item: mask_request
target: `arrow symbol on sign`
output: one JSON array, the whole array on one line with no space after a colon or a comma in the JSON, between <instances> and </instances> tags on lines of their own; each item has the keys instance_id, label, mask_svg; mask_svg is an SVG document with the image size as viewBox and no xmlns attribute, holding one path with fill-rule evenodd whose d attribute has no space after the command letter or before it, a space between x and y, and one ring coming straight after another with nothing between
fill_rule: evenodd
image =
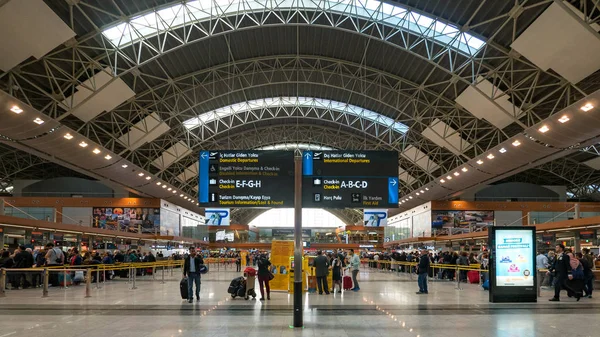
<instances>
[{"instance_id":1,"label":"arrow symbol on sign","mask_svg":"<svg viewBox=\"0 0 600 337\"><path fill-rule=\"evenodd\" d=\"M311 158L311 154L308 152L306 152L305 155L306 159L310 159Z\"/></svg>"},{"instance_id":2,"label":"arrow symbol on sign","mask_svg":"<svg viewBox=\"0 0 600 337\"><path fill-rule=\"evenodd\" d=\"M398 180L394 179L389 183L393 186L396 186L397 182L397 181Z\"/></svg>"},{"instance_id":3,"label":"arrow symbol on sign","mask_svg":"<svg viewBox=\"0 0 600 337\"><path fill-rule=\"evenodd\" d=\"M202 152L201 154L201 158L204 159L208 158L207 157L207 156L206 152Z\"/></svg>"}]
</instances>

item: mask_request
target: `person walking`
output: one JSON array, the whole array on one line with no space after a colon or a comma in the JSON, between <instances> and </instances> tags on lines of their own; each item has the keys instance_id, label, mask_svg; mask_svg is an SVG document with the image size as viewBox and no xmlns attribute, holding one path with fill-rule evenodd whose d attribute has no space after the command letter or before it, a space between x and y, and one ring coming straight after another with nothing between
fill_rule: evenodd
<instances>
[{"instance_id":1,"label":"person walking","mask_svg":"<svg viewBox=\"0 0 600 337\"><path fill-rule=\"evenodd\" d=\"M271 263L268 259L266 255L261 256L257 259L253 259L255 260L258 266L258 278L261 296L260 302L265 300L265 287L266 289L267 296L266 300L270 300L270 285L269 285L271 273L270 270Z\"/></svg>"},{"instance_id":2,"label":"person walking","mask_svg":"<svg viewBox=\"0 0 600 337\"><path fill-rule=\"evenodd\" d=\"M198 256L194 247L189 248L189 256L185 260L184 265L183 276L188 278L188 303L192 303L194 294L193 290L194 282L196 286L196 292L195 292L197 301L200 301L201 279L200 269L204 262L201 256Z\"/></svg>"},{"instance_id":3,"label":"person walking","mask_svg":"<svg viewBox=\"0 0 600 337\"><path fill-rule=\"evenodd\" d=\"M585 297L592 298L594 278L593 270L595 265L593 256L589 254L590 252L589 248L585 248L581 251L583 252L581 262L584 268L585 282Z\"/></svg>"},{"instance_id":4,"label":"person walking","mask_svg":"<svg viewBox=\"0 0 600 337\"><path fill-rule=\"evenodd\" d=\"M349 260L348 269L351 270L352 274L353 286L355 286L351 289L354 291L359 291L360 289L357 279L360 269L360 260L359 256L355 253L353 249L349 249Z\"/></svg>"},{"instance_id":5,"label":"person walking","mask_svg":"<svg viewBox=\"0 0 600 337\"><path fill-rule=\"evenodd\" d=\"M427 278L428 276L430 265L430 259L427 250L423 250L420 257L417 270L418 274L418 281L419 291L415 294L428 294Z\"/></svg>"},{"instance_id":6,"label":"person walking","mask_svg":"<svg viewBox=\"0 0 600 337\"><path fill-rule=\"evenodd\" d=\"M332 287L332 291L335 295L335 290L337 284L339 287L338 293L342 293L342 272L343 264L340 255L336 254L333 259L331 264L332 268L332 280L333 284Z\"/></svg>"},{"instance_id":7,"label":"person walking","mask_svg":"<svg viewBox=\"0 0 600 337\"><path fill-rule=\"evenodd\" d=\"M321 250L317 251L317 256L314 261L315 270L315 274L317 282L318 287L319 295L322 295L324 290L326 295L330 294L327 281L327 277L330 265L327 258L323 254Z\"/></svg>"},{"instance_id":8,"label":"person walking","mask_svg":"<svg viewBox=\"0 0 600 337\"><path fill-rule=\"evenodd\" d=\"M568 255L564 253L565 247L563 244L557 244L556 247L556 256L555 260L554 265L550 267L549 273L554 272L556 280L555 287L555 293L553 298L548 301L560 301L560 292L566 285L567 280L572 276L570 273L571 268L570 264L570 260Z\"/></svg>"}]
</instances>

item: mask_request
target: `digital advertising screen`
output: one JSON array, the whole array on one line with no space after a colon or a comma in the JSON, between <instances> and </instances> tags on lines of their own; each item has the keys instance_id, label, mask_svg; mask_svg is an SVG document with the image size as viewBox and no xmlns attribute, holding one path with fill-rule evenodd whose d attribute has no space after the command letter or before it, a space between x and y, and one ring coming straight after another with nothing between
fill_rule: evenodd
<instances>
[{"instance_id":1,"label":"digital advertising screen","mask_svg":"<svg viewBox=\"0 0 600 337\"><path fill-rule=\"evenodd\" d=\"M532 257L534 254L534 238L529 231L505 229L497 229L495 245L496 253L495 267L496 281L496 286L500 287L521 286L529 287L534 285L535 261Z\"/></svg>"}]
</instances>

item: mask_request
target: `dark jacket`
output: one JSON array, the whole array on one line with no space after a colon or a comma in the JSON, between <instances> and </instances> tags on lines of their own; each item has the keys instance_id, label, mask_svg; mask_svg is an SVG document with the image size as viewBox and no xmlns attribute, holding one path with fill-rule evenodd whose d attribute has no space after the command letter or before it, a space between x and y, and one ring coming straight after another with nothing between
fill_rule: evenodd
<instances>
[{"instance_id":1,"label":"dark jacket","mask_svg":"<svg viewBox=\"0 0 600 337\"><path fill-rule=\"evenodd\" d=\"M27 251L21 251L15 255L14 260L13 258L15 268L29 268L33 267L34 263L34 259L32 254Z\"/></svg>"},{"instance_id":2,"label":"dark jacket","mask_svg":"<svg viewBox=\"0 0 600 337\"><path fill-rule=\"evenodd\" d=\"M264 276L262 277L269 276L270 271L269 268L269 267L271 264L271 262L266 258L260 258L258 261L257 266L258 264L258 276Z\"/></svg>"},{"instance_id":3,"label":"dark jacket","mask_svg":"<svg viewBox=\"0 0 600 337\"><path fill-rule=\"evenodd\" d=\"M570 260L569 256L566 254L562 253L556 257L554 264L552 268L552 271L554 271L557 278L563 279L567 279L569 274L571 273Z\"/></svg>"},{"instance_id":4,"label":"dark jacket","mask_svg":"<svg viewBox=\"0 0 600 337\"><path fill-rule=\"evenodd\" d=\"M146 262L152 262L150 263L156 262L156 259L154 255L152 254L148 254L146 258Z\"/></svg>"},{"instance_id":5,"label":"dark jacket","mask_svg":"<svg viewBox=\"0 0 600 337\"><path fill-rule=\"evenodd\" d=\"M125 259L124 255L123 254L119 252L120 253L115 254L114 259L115 262L118 263L123 263Z\"/></svg>"},{"instance_id":6,"label":"dark jacket","mask_svg":"<svg viewBox=\"0 0 600 337\"><path fill-rule=\"evenodd\" d=\"M430 260L428 255L422 255L419 261L418 268L418 273L421 274L426 274L429 272L430 264Z\"/></svg>"},{"instance_id":7,"label":"dark jacket","mask_svg":"<svg viewBox=\"0 0 600 337\"><path fill-rule=\"evenodd\" d=\"M329 265L330 265L328 260L326 256L322 255L315 257L314 263L315 271L315 276L318 277L322 277L327 276Z\"/></svg>"},{"instance_id":8,"label":"dark jacket","mask_svg":"<svg viewBox=\"0 0 600 337\"><path fill-rule=\"evenodd\" d=\"M195 269L196 273L199 273L200 269L200 266L204 264L203 258L201 257L202 256L196 255L195 259L194 257ZM189 274L190 266L190 261L191 261L190 257L189 257L185 259L184 264L184 268L183 272L184 276L187 276Z\"/></svg>"}]
</instances>

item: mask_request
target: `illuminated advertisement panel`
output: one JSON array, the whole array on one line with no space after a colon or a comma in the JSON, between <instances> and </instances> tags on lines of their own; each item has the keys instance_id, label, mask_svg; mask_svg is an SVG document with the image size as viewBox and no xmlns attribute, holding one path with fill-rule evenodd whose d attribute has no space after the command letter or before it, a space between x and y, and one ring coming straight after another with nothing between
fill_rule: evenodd
<instances>
[{"instance_id":1,"label":"illuminated advertisement panel","mask_svg":"<svg viewBox=\"0 0 600 337\"><path fill-rule=\"evenodd\" d=\"M495 245L496 251L495 269L496 273L496 286L533 286L534 282L533 277L535 260L531 258L533 255L533 240L529 231L515 230L504 230L500 229L496 231L496 241Z\"/></svg>"}]
</instances>

